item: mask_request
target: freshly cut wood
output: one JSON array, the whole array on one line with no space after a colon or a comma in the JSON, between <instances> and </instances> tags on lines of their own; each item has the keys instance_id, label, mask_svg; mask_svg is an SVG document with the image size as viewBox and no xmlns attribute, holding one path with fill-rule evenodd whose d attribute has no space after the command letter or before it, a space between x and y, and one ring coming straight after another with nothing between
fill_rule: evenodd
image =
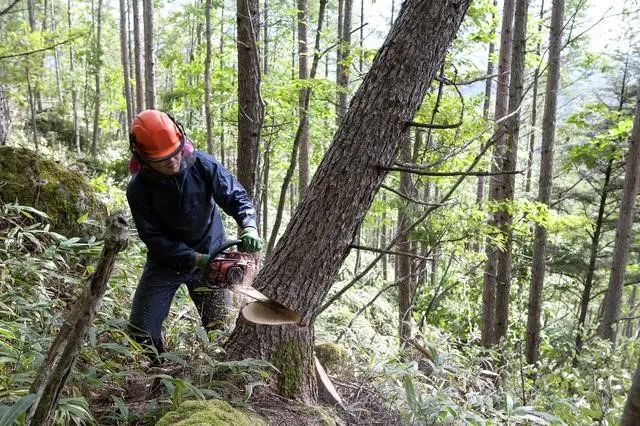
<instances>
[{"instance_id":1,"label":"freshly cut wood","mask_svg":"<svg viewBox=\"0 0 640 426\"><path fill-rule=\"evenodd\" d=\"M295 324L299 323L301 319L300 314L282 305L264 298L267 300L257 300L246 305L240 310L245 319L255 324L272 325Z\"/></svg>"}]
</instances>

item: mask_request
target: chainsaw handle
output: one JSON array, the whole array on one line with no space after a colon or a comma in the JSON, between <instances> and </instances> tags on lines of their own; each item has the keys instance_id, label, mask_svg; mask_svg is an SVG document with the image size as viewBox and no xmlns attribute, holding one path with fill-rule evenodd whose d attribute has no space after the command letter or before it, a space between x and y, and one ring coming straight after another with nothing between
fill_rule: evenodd
<instances>
[{"instance_id":1,"label":"chainsaw handle","mask_svg":"<svg viewBox=\"0 0 640 426\"><path fill-rule=\"evenodd\" d=\"M222 243L222 244L210 251L210 255L211 259L218 255L229 248L238 245L242 243L242 240L236 239L234 240L227 240Z\"/></svg>"}]
</instances>

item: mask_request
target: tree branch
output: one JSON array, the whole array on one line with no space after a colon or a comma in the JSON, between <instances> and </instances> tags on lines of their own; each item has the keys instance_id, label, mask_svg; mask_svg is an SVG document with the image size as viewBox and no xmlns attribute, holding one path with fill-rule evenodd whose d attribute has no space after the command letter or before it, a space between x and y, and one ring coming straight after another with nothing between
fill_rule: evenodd
<instances>
[{"instance_id":1,"label":"tree branch","mask_svg":"<svg viewBox=\"0 0 640 426\"><path fill-rule=\"evenodd\" d=\"M1 16L7 13L17 4L19 0L14 0L13 2L0 12L0 16Z\"/></svg>"},{"instance_id":2,"label":"tree branch","mask_svg":"<svg viewBox=\"0 0 640 426\"><path fill-rule=\"evenodd\" d=\"M406 167L396 166L386 167L378 166L381 168L388 171L396 171L407 172L412 174L416 174L426 176L462 176L460 175L469 176L486 176L503 175L522 174L524 171L511 171L497 172L481 171L473 172L475 171L453 172L436 172L421 170L411 167Z\"/></svg>"},{"instance_id":3,"label":"tree branch","mask_svg":"<svg viewBox=\"0 0 640 426\"><path fill-rule=\"evenodd\" d=\"M380 249L372 247L357 245L352 244L349 248L355 249L374 252L379 253L392 255L405 256L416 258L424 260L432 260L432 258L419 255L413 253L405 252L401 252L397 251Z\"/></svg>"},{"instance_id":4,"label":"tree branch","mask_svg":"<svg viewBox=\"0 0 640 426\"><path fill-rule=\"evenodd\" d=\"M80 37L85 35L84 32L83 34L79 34L73 37L54 44L43 48L30 51L7 55L0 56L0 59L4 59L17 57L26 56L33 54L42 52L48 50L54 49L56 47L70 42Z\"/></svg>"},{"instance_id":5,"label":"tree branch","mask_svg":"<svg viewBox=\"0 0 640 426\"><path fill-rule=\"evenodd\" d=\"M404 199L413 203L426 206L439 206L439 204L431 203L427 203L416 199L400 191L388 186L384 184L380 187L394 193Z\"/></svg>"}]
</instances>

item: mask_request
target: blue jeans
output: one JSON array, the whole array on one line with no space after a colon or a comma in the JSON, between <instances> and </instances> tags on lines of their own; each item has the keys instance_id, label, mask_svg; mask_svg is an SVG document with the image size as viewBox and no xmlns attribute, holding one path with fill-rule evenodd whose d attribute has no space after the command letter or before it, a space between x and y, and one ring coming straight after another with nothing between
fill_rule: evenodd
<instances>
[{"instance_id":1,"label":"blue jeans","mask_svg":"<svg viewBox=\"0 0 640 426\"><path fill-rule=\"evenodd\" d=\"M153 346L158 354L165 352L162 337L162 324L169 314L171 303L177 290L182 283L186 284L191 298L195 304L201 317L203 327L208 331L221 328L228 313L230 298L228 290L207 288L202 282L202 272L198 269L187 271L174 270L146 264L139 283L134 295L129 324L129 332L136 341L145 346Z\"/></svg>"}]
</instances>

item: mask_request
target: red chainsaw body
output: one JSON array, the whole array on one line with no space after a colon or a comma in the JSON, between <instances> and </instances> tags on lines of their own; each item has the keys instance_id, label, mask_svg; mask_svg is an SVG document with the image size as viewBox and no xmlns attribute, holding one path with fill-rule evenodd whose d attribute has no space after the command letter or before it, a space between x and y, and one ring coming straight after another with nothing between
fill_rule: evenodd
<instances>
[{"instance_id":1,"label":"red chainsaw body","mask_svg":"<svg viewBox=\"0 0 640 426\"><path fill-rule=\"evenodd\" d=\"M224 252L214 257L211 261L207 269L206 277L207 285L218 288L230 288L242 285L250 285L255 273L257 260L255 254L240 252Z\"/></svg>"}]
</instances>

